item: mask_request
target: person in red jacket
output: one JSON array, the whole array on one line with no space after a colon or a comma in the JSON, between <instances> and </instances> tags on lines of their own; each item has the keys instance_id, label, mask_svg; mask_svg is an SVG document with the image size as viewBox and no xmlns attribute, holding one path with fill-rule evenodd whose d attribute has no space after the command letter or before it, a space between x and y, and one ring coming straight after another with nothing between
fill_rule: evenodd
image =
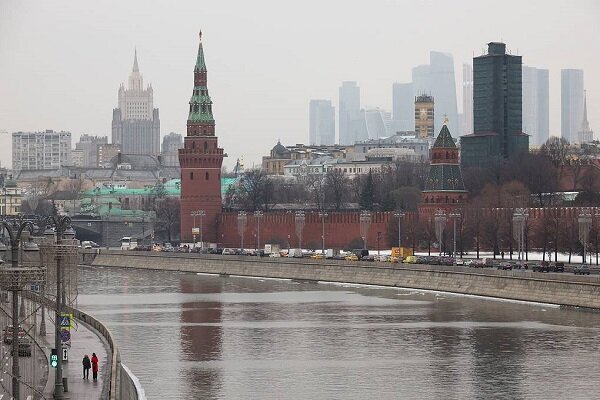
<instances>
[{"instance_id":1,"label":"person in red jacket","mask_svg":"<svg viewBox=\"0 0 600 400\"><path fill-rule=\"evenodd\" d=\"M98 365L99 361L95 353L93 353L92 356L91 361L92 365L93 379L95 381L97 381L98 371Z\"/></svg>"}]
</instances>

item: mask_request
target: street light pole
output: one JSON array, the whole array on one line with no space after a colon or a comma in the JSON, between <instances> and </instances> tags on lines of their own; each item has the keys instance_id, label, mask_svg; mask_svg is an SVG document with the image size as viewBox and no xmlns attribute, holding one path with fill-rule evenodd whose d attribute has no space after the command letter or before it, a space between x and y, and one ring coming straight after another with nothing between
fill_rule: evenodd
<instances>
[{"instance_id":1,"label":"street light pole","mask_svg":"<svg viewBox=\"0 0 600 400\"><path fill-rule=\"evenodd\" d=\"M401 247L401 220L405 215L405 213L400 210L398 212L394 212L394 216L398 219L398 244L399 252L402 252Z\"/></svg>"},{"instance_id":2,"label":"street light pole","mask_svg":"<svg viewBox=\"0 0 600 400\"><path fill-rule=\"evenodd\" d=\"M319 216L321 217L322 227L322 251L323 257L325 254L325 219L328 215L327 213L323 211L324 212L319 212Z\"/></svg>"},{"instance_id":3,"label":"street light pole","mask_svg":"<svg viewBox=\"0 0 600 400\"><path fill-rule=\"evenodd\" d=\"M259 210L258 210L254 212L254 215L257 221L257 250L259 253L260 256L260 220L263 216L263 212Z\"/></svg>"},{"instance_id":4,"label":"street light pole","mask_svg":"<svg viewBox=\"0 0 600 400\"><path fill-rule=\"evenodd\" d=\"M439 246L439 256L441 257L442 253L443 241L443 235L445 226L447 219L445 210L438 209L435 214L436 235L438 240Z\"/></svg>"},{"instance_id":5,"label":"street light pole","mask_svg":"<svg viewBox=\"0 0 600 400\"><path fill-rule=\"evenodd\" d=\"M199 209L198 214L200 218L200 233L201 249L205 248L204 247L203 236L203 217L206 215L205 210L200 210Z\"/></svg>"},{"instance_id":6,"label":"street light pole","mask_svg":"<svg viewBox=\"0 0 600 400\"><path fill-rule=\"evenodd\" d=\"M247 220L247 215L245 211L239 211L238 214L238 232L241 238L240 244L241 246L240 251L243 252L244 250L244 236Z\"/></svg>"},{"instance_id":7,"label":"street light pole","mask_svg":"<svg viewBox=\"0 0 600 400\"><path fill-rule=\"evenodd\" d=\"M462 215L458 212L454 211L449 214L449 217L453 218L453 260L454 258L453 264L456 265L456 220L460 218L461 216Z\"/></svg>"},{"instance_id":8,"label":"street light pole","mask_svg":"<svg viewBox=\"0 0 600 400\"><path fill-rule=\"evenodd\" d=\"M582 264L586 264L586 254L588 237L590 228L591 228L592 218L591 210L588 208L584 208L580 210L578 219L579 227L579 237L580 241L583 245L583 251Z\"/></svg>"},{"instance_id":9,"label":"street light pole","mask_svg":"<svg viewBox=\"0 0 600 400\"><path fill-rule=\"evenodd\" d=\"M298 237L298 247L301 251L302 247L302 237L303 229L305 221L305 215L303 211L297 211L295 214L295 221L296 233ZM289 257L289 252L288 255Z\"/></svg>"},{"instance_id":10,"label":"street light pole","mask_svg":"<svg viewBox=\"0 0 600 400\"><path fill-rule=\"evenodd\" d=\"M63 284L62 273L62 251L59 250L56 254L56 287L57 285L56 302L55 331L55 347L58 355L55 373L55 380L54 399L64 399L64 393L62 363L62 352L61 329L60 321L62 312L62 302L61 302L63 291L62 282ZM71 225L71 219L67 216L61 216L52 218L56 231L56 237L57 245L61 243L65 232Z\"/></svg>"}]
</instances>

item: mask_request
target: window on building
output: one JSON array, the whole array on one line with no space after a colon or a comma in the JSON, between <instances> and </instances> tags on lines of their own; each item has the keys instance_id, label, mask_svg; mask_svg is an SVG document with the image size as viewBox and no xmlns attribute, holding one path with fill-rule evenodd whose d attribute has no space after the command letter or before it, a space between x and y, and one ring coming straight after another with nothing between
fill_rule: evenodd
<instances>
[{"instance_id":1,"label":"window on building","mask_svg":"<svg viewBox=\"0 0 600 400\"><path fill-rule=\"evenodd\" d=\"M193 180L194 179L193 172L190 172L190 180Z\"/></svg>"},{"instance_id":2,"label":"window on building","mask_svg":"<svg viewBox=\"0 0 600 400\"><path fill-rule=\"evenodd\" d=\"M209 172L206 172L205 175L205 180L209 180Z\"/></svg>"}]
</instances>

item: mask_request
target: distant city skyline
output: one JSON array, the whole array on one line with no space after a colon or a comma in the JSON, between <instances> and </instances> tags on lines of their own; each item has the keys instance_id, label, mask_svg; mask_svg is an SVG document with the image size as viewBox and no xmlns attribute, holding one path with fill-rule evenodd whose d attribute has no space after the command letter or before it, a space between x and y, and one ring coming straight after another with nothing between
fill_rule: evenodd
<instances>
[{"instance_id":1,"label":"distant city skyline","mask_svg":"<svg viewBox=\"0 0 600 400\"><path fill-rule=\"evenodd\" d=\"M83 134L110 136L114 91L131 67L131 57L136 46L146 75L159 95L155 100L161 112L161 135L185 132L185 108L189 99L189 68L199 28L209 39L206 51L210 51L211 92L216 108L215 117L221 144L229 155L225 163L231 170L236 159L243 156L247 167L259 164L260 158L279 138L286 143L307 143L308 122L305 105L311 98L330 99L335 106L339 101L337 91L342 81L356 81L361 90L361 107L392 110L391 85L395 82L410 82L412 67L428 62L430 50L453 54L456 88L462 84L461 65L480 55L488 42L502 40L508 44L509 50L522 56L525 64L549 70L550 135L560 135L561 69L581 69L585 71L589 125L598 132L600 122L600 72L597 68L600 43L596 39L600 22L600 3L593 1L505 2L501 4L477 1L448 2L436 1L423 2L381 1L371 8L358 1L344 3L344 18L340 18L339 5L310 1L283 5L275 1L259 0L251 4L201 4L183 1L175 4L150 3L134 0L124 3L112 0L100 5L87 1L76 2L58 12L54 3L6 0L0 4L0 88L0 131L7 131L0 139L0 159L3 166L10 165L11 132L20 131L63 130L73 132L73 143ZM462 93L459 89L456 103L462 105ZM427 26L423 26L423 15L427 15Z\"/></svg>"}]
</instances>

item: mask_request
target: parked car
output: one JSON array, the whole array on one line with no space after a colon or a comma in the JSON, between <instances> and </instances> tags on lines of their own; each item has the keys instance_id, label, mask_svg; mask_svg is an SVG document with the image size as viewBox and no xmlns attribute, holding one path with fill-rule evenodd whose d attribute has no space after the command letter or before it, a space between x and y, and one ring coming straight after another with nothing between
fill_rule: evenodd
<instances>
[{"instance_id":1,"label":"parked car","mask_svg":"<svg viewBox=\"0 0 600 400\"><path fill-rule=\"evenodd\" d=\"M548 261L543 261L539 264L534 264L532 267L532 271L535 272L550 272L550 265Z\"/></svg>"},{"instance_id":2,"label":"parked car","mask_svg":"<svg viewBox=\"0 0 600 400\"><path fill-rule=\"evenodd\" d=\"M275 253L270 253L269 256L271 258L280 258L281 256L282 255L278 252L273 252Z\"/></svg>"},{"instance_id":3,"label":"parked car","mask_svg":"<svg viewBox=\"0 0 600 400\"><path fill-rule=\"evenodd\" d=\"M512 263L508 262L502 262L498 265L497 269L502 270L513 270L514 265Z\"/></svg>"},{"instance_id":4,"label":"parked car","mask_svg":"<svg viewBox=\"0 0 600 400\"><path fill-rule=\"evenodd\" d=\"M459 266L464 266L465 264L464 260L462 259L456 259L456 265Z\"/></svg>"},{"instance_id":5,"label":"parked car","mask_svg":"<svg viewBox=\"0 0 600 400\"><path fill-rule=\"evenodd\" d=\"M359 259L357 255L353 253L350 254L345 256L345 260L348 261L358 261Z\"/></svg>"},{"instance_id":6,"label":"parked car","mask_svg":"<svg viewBox=\"0 0 600 400\"><path fill-rule=\"evenodd\" d=\"M313 259L320 260L325 258L324 254L320 253L316 253L314 254L309 258Z\"/></svg>"},{"instance_id":7,"label":"parked car","mask_svg":"<svg viewBox=\"0 0 600 400\"><path fill-rule=\"evenodd\" d=\"M575 267L573 271L575 275L590 275L590 269L588 265L579 265Z\"/></svg>"},{"instance_id":8,"label":"parked car","mask_svg":"<svg viewBox=\"0 0 600 400\"><path fill-rule=\"evenodd\" d=\"M370 262L375 261L375 256L373 255L366 255L361 257L361 261L368 261Z\"/></svg>"},{"instance_id":9,"label":"parked car","mask_svg":"<svg viewBox=\"0 0 600 400\"><path fill-rule=\"evenodd\" d=\"M84 249L88 249L99 248L99 246L96 242L90 241L82 241L81 243L81 247Z\"/></svg>"},{"instance_id":10,"label":"parked car","mask_svg":"<svg viewBox=\"0 0 600 400\"><path fill-rule=\"evenodd\" d=\"M236 250L231 248L224 248L222 251L222 255L236 255Z\"/></svg>"},{"instance_id":11,"label":"parked car","mask_svg":"<svg viewBox=\"0 0 600 400\"><path fill-rule=\"evenodd\" d=\"M562 262L557 262L550 265L550 271L553 272L557 272L561 273L565 271L564 263Z\"/></svg>"}]
</instances>

